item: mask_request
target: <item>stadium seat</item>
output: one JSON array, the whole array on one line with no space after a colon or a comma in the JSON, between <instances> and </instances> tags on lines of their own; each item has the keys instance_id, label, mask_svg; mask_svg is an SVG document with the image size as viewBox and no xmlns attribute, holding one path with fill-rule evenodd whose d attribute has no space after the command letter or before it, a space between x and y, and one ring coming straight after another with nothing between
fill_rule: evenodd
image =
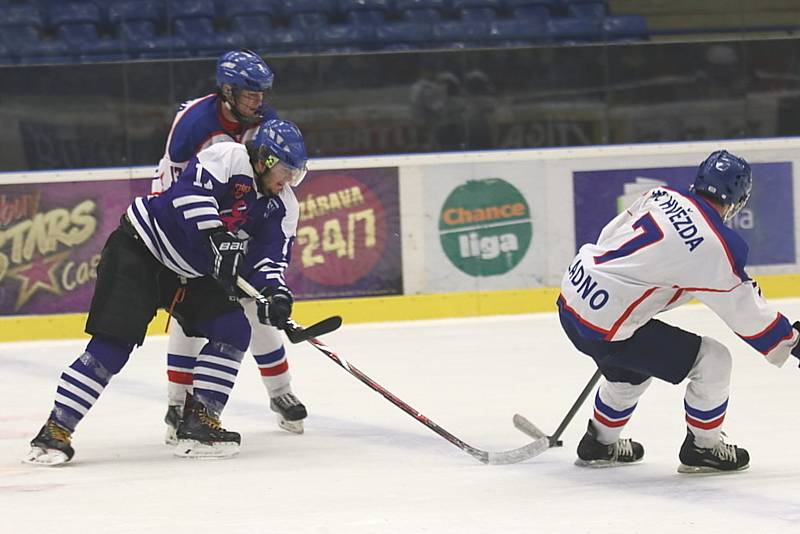
<instances>
[{"instance_id":1,"label":"stadium seat","mask_svg":"<svg viewBox=\"0 0 800 534\"><path fill-rule=\"evenodd\" d=\"M148 39L156 37L158 30L163 24L164 17L163 6L160 1L148 0L124 0L112 3L108 10L108 18L116 33L123 42L136 42L142 39Z\"/></svg>"},{"instance_id":2,"label":"stadium seat","mask_svg":"<svg viewBox=\"0 0 800 534\"><path fill-rule=\"evenodd\" d=\"M619 15L617 16L608 16L603 19L603 34L607 40L649 40L649 31L645 17L638 15Z\"/></svg>"},{"instance_id":3,"label":"stadium seat","mask_svg":"<svg viewBox=\"0 0 800 534\"><path fill-rule=\"evenodd\" d=\"M214 21L216 16L216 10L212 0L172 0L166 4L167 8L166 15L174 33L190 43L204 37L215 33Z\"/></svg>"},{"instance_id":4,"label":"stadium seat","mask_svg":"<svg viewBox=\"0 0 800 534\"><path fill-rule=\"evenodd\" d=\"M44 24L38 9L30 5L12 5L0 7L0 40L6 47L9 54L18 57L22 54L23 49L34 45L40 41L40 31Z\"/></svg>"},{"instance_id":5,"label":"stadium seat","mask_svg":"<svg viewBox=\"0 0 800 534\"><path fill-rule=\"evenodd\" d=\"M383 24L375 27L375 39L379 48L383 50L412 50L429 46L433 39L432 25L426 23L401 21Z\"/></svg>"},{"instance_id":6,"label":"stadium seat","mask_svg":"<svg viewBox=\"0 0 800 534\"><path fill-rule=\"evenodd\" d=\"M451 7L459 19L467 21L491 21L497 18L498 14L502 7L500 0L451 0Z\"/></svg>"},{"instance_id":7,"label":"stadium seat","mask_svg":"<svg viewBox=\"0 0 800 534\"><path fill-rule=\"evenodd\" d=\"M601 0L567 0L567 16L582 18L602 18L608 14L608 8L605 2Z\"/></svg>"},{"instance_id":8,"label":"stadium seat","mask_svg":"<svg viewBox=\"0 0 800 534\"><path fill-rule=\"evenodd\" d=\"M362 51L371 48L375 42L375 31L373 26L358 24L330 24L316 30L315 41L320 51L337 52Z\"/></svg>"},{"instance_id":9,"label":"stadium seat","mask_svg":"<svg viewBox=\"0 0 800 534\"><path fill-rule=\"evenodd\" d=\"M350 24L361 25L374 25L386 23L389 13L389 4L388 0L339 0L338 5L339 12L344 15L345 20Z\"/></svg>"},{"instance_id":10,"label":"stadium seat","mask_svg":"<svg viewBox=\"0 0 800 534\"><path fill-rule=\"evenodd\" d=\"M239 1L226 3L225 10L225 15L230 21L232 30L247 36L260 33L273 27L276 21L280 17L279 5L273 2L261 0L237 0Z\"/></svg>"},{"instance_id":11,"label":"stadium seat","mask_svg":"<svg viewBox=\"0 0 800 534\"><path fill-rule=\"evenodd\" d=\"M409 22L432 23L442 20L446 11L446 5L444 0L396 0L396 7L401 19Z\"/></svg>"},{"instance_id":12,"label":"stadium seat","mask_svg":"<svg viewBox=\"0 0 800 534\"><path fill-rule=\"evenodd\" d=\"M602 40L602 29L601 20L578 17L556 17L550 19L547 24L549 32L555 41L560 42L589 42Z\"/></svg>"},{"instance_id":13,"label":"stadium seat","mask_svg":"<svg viewBox=\"0 0 800 534\"><path fill-rule=\"evenodd\" d=\"M522 46L530 44L535 44L547 42L551 39L547 24L547 19L505 19L493 21L490 25L490 31L492 43L497 46Z\"/></svg>"},{"instance_id":14,"label":"stadium seat","mask_svg":"<svg viewBox=\"0 0 800 534\"><path fill-rule=\"evenodd\" d=\"M506 7L510 12L512 18L517 19L533 19L547 21L551 16L556 14L560 8L560 4L554 3L554 0L505 0Z\"/></svg>"},{"instance_id":15,"label":"stadium seat","mask_svg":"<svg viewBox=\"0 0 800 534\"><path fill-rule=\"evenodd\" d=\"M291 27L303 29L306 28L317 28L329 24L331 18L333 18L335 10L335 4L326 0L285 0L283 3L283 13L288 19Z\"/></svg>"},{"instance_id":16,"label":"stadium seat","mask_svg":"<svg viewBox=\"0 0 800 534\"><path fill-rule=\"evenodd\" d=\"M49 13L50 24L55 30L57 38L65 42L73 48L78 49L83 45L100 39L100 30L102 23L102 17L99 7L91 2L69 2L54 5Z\"/></svg>"},{"instance_id":17,"label":"stadium seat","mask_svg":"<svg viewBox=\"0 0 800 534\"><path fill-rule=\"evenodd\" d=\"M441 21L433 25L433 36L434 42L441 46L448 48L463 48L485 46L491 39L491 31L489 23L477 21Z\"/></svg>"}]
</instances>

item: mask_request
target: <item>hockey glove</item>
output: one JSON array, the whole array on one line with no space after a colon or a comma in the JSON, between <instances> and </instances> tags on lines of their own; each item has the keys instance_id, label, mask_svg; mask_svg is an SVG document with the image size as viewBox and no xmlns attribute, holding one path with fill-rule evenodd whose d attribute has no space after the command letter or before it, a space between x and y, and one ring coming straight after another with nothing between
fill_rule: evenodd
<instances>
[{"instance_id":1,"label":"hockey glove","mask_svg":"<svg viewBox=\"0 0 800 534\"><path fill-rule=\"evenodd\" d=\"M236 277L246 249L246 242L240 239L232 233L218 228L211 231L209 237L212 255L211 276L220 282L222 286L231 298L236 298Z\"/></svg>"},{"instance_id":2,"label":"hockey glove","mask_svg":"<svg viewBox=\"0 0 800 534\"><path fill-rule=\"evenodd\" d=\"M293 297L289 289L283 286L273 288L265 287L260 292L266 297L267 303L258 302L258 316L259 320L262 324L274 326L279 329L284 329L291 314L293 302Z\"/></svg>"},{"instance_id":3,"label":"hockey glove","mask_svg":"<svg viewBox=\"0 0 800 534\"><path fill-rule=\"evenodd\" d=\"M800 360L800 340L798 340L798 342L795 346L791 351L791 354L796 357ZM793 323L793 328L800 333L800 321L797 321Z\"/></svg>"}]
</instances>

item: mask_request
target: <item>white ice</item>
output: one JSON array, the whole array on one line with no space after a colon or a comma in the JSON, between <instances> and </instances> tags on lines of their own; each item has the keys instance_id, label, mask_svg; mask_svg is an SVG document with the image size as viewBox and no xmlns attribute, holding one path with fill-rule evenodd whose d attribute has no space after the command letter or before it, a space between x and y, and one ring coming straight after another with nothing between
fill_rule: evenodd
<instances>
[{"instance_id":1,"label":"white ice","mask_svg":"<svg viewBox=\"0 0 800 534\"><path fill-rule=\"evenodd\" d=\"M682 387L656 382L644 396L625 434L645 444L644 462L624 468L591 470L574 466L575 448L591 411L587 400L563 436L565 445L519 464L487 467L449 443L364 385L307 343L288 347L295 391L311 411L302 436L278 430L252 358L247 356L222 423L244 435L240 455L232 459L199 461L174 458L162 441L165 406L165 337L151 338L133 354L127 367L113 381L74 435L75 459L61 469L21 465L28 443L48 415L60 370L83 350L85 341L0 344L0 533L334 533L675 533L800 532L800 416L800 372L794 357L780 370L768 364L700 305L684 307L665 316L670 322L723 341L735 355L732 391L725 427L730 441L750 449L751 469L737 474L695 477L676 474L677 452L685 434ZM594 370L591 360L571 348L552 314L347 326L325 338L330 346L380 384L462 440L482 449L501 450L518 447L531 440L512 427L511 416L520 411L547 432L553 432ZM800 299L775 302L788 318L800 318Z\"/></svg>"}]
</instances>

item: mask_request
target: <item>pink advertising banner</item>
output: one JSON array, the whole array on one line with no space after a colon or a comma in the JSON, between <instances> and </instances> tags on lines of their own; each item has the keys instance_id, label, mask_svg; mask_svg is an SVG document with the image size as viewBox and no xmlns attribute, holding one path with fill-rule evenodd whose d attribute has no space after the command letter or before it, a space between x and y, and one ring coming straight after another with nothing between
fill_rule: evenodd
<instances>
[{"instance_id":1,"label":"pink advertising banner","mask_svg":"<svg viewBox=\"0 0 800 534\"><path fill-rule=\"evenodd\" d=\"M28 315L87 312L93 292L100 252L108 236L119 223L119 218L134 197L148 193L150 184L148 179L0 185L0 315Z\"/></svg>"}]
</instances>

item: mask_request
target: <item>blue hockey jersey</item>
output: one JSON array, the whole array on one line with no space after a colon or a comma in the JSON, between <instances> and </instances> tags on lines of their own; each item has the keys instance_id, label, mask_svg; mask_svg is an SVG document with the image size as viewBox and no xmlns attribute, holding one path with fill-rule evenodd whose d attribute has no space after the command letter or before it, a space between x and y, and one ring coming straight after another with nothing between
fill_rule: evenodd
<instances>
[{"instance_id":1,"label":"blue hockey jersey","mask_svg":"<svg viewBox=\"0 0 800 534\"><path fill-rule=\"evenodd\" d=\"M216 143L192 157L174 184L162 194L136 198L126 212L137 233L153 255L167 267L179 275L191 278L209 275L212 261L207 231L221 226L235 232L247 225L253 207L260 196L256 188L250 159L244 145L233 142Z\"/></svg>"},{"instance_id":2,"label":"blue hockey jersey","mask_svg":"<svg viewBox=\"0 0 800 534\"><path fill-rule=\"evenodd\" d=\"M244 143L253 137L257 125L246 126L225 120L220 110L220 100L218 94L211 94L200 98L186 101L179 106L168 136L165 153L159 164L156 176L152 183L151 190L152 194L159 194L168 189L193 156L202 150L216 143L223 142L235 142ZM277 113L268 107L263 120L278 119Z\"/></svg>"}]
</instances>

